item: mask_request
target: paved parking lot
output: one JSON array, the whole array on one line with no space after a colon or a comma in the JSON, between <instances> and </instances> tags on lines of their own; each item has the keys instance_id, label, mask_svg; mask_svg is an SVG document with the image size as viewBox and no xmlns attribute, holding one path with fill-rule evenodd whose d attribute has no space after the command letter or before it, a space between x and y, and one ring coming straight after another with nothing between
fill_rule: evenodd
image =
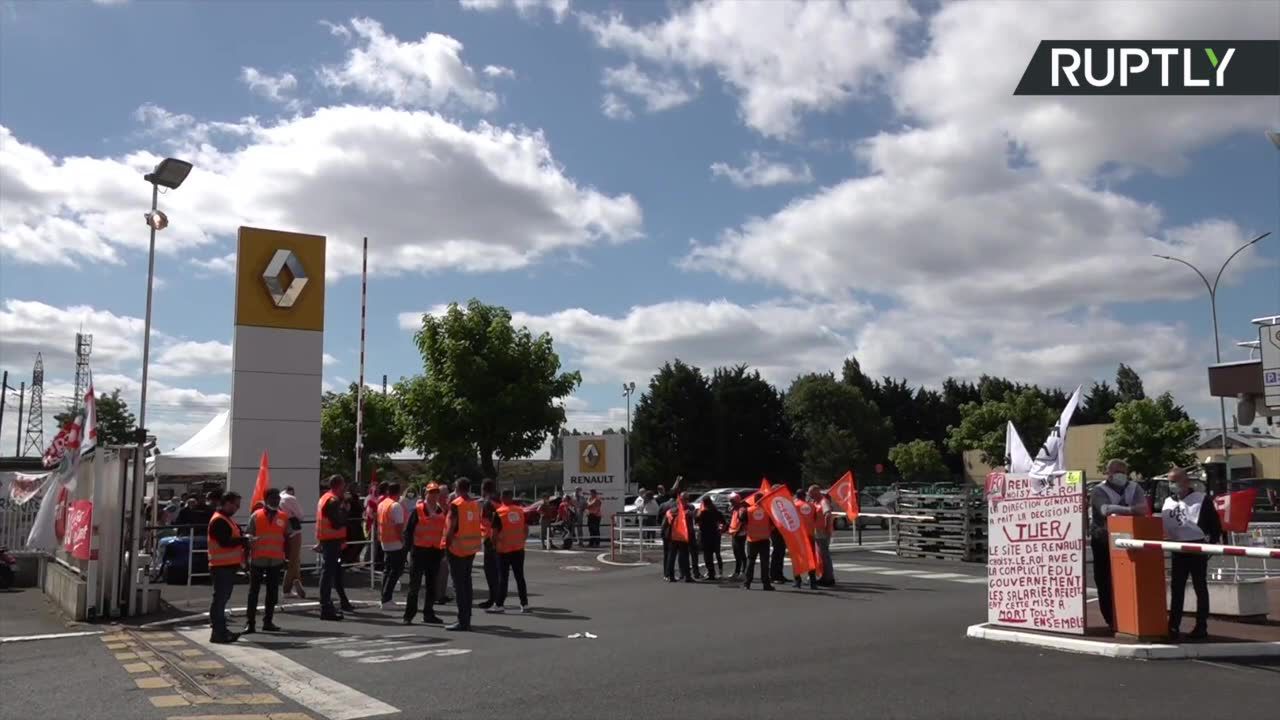
<instances>
[{"instance_id":1,"label":"paved parking lot","mask_svg":"<svg viewBox=\"0 0 1280 720\"><path fill-rule=\"evenodd\" d=\"M773 717L784 707L817 717L962 718L1104 718L1184 714L1262 718L1273 712L1280 667L1192 662L1146 663L1077 656L969 640L965 628L984 619L984 568L969 564L899 559L871 547L837 554L838 587L816 591L747 592L728 583L668 584L660 581L656 567L619 567L599 563L595 553L529 553L533 614L474 615L475 633L449 634L434 626L402 626L399 609L364 608L341 623L322 623L315 608L303 605L277 618L286 633L254 636L234 646L209 646L206 629L181 622L139 633L4 644L5 687L26 687L18 696L31 716L123 717L332 718L458 718L669 717L676 703L682 716L716 718ZM165 679L170 660L193 676L195 691L183 683L138 687L138 672ZM249 683L214 686L212 702L200 694L200 682L230 677ZM1174 687L1206 687L1206 692L1169 692ZM117 652L156 655L118 659ZM353 599L371 599L365 590L352 592Z\"/></svg>"}]
</instances>

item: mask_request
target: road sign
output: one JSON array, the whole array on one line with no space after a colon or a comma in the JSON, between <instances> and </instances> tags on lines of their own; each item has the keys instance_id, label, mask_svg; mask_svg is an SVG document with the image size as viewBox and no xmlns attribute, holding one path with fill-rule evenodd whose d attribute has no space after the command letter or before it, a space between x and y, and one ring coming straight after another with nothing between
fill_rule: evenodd
<instances>
[{"instance_id":1,"label":"road sign","mask_svg":"<svg viewBox=\"0 0 1280 720\"><path fill-rule=\"evenodd\" d=\"M1259 330L1265 403L1270 409L1280 411L1280 324L1259 326Z\"/></svg>"}]
</instances>

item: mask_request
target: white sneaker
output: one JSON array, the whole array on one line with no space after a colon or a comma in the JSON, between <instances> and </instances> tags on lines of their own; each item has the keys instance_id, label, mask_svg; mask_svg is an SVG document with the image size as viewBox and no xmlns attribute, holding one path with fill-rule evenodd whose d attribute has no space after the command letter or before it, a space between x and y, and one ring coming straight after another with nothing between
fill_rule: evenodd
<instances>
[{"instance_id":1,"label":"white sneaker","mask_svg":"<svg viewBox=\"0 0 1280 720\"><path fill-rule=\"evenodd\" d=\"M505 613L505 608L500 605L495 605L485 610L486 613L495 614L501 614Z\"/></svg>"},{"instance_id":2,"label":"white sneaker","mask_svg":"<svg viewBox=\"0 0 1280 720\"><path fill-rule=\"evenodd\" d=\"M519 612L522 614L527 614L531 612L531 608L527 605L522 605Z\"/></svg>"},{"instance_id":3,"label":"white sneaker","mask_svg":"<svg viewBox=\"0 0 1280 720\"><path fill-rule=\"evenodd\" d=\"M379 601L378 605L379 609L386 609L387 603Z\"/></svg>"}]
</instances>

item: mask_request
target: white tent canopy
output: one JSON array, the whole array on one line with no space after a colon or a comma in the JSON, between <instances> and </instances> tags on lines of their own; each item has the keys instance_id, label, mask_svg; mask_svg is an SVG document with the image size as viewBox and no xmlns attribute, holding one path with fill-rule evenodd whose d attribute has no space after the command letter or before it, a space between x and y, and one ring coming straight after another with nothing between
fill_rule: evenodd
<instances>
[{"instance_id":1,"label":"white tent canopy","mask_svg":"<svg viewBox=\"0 0 1280 720\"><path fill-rule=\"evenodd\" d=\"M226 474L228 470L230 427L229 411L223 411L211 420L207 425L186 441L171 452L162 454L154 458L154 474L160 477L169 476L184 476Z\"/></svg>"}]
</instances>

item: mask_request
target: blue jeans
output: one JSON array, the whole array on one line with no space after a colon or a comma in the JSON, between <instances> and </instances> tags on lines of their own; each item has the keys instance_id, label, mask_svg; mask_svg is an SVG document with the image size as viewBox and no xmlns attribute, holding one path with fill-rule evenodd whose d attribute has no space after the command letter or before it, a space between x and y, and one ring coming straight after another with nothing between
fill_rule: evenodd
<instances>
[{"instance_id":1,"label":"blue jeans","mask_svg":"<svg viewBox=\"0 0 1280 720\"><path fill-rule=\"evenodd\" d=\"M217 638L228 634L228 629L226 623L226 606L232 594L237 571L237 567L215 567L210 570L213 587L213 595L209 613L212 635Z\"/></svg>"}]
</instances>

